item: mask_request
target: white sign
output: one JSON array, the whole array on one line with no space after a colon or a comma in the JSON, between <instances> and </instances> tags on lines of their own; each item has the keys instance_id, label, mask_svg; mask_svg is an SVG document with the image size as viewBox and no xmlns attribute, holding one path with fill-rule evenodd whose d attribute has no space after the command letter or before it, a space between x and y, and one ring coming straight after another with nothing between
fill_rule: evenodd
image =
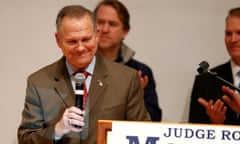
<instances>
[{"instance_id":1,"label":"white sign","mask_svg":"<svg viewBox=\"0 0 240 144\"><path fill-rule=\"evenodd\" d=\"M240 144L240 126L213 125L200 124L170 123L146 122L136 122L112 121L112 131L110 140L110 144Z\"/></svg>"}]
</instances>

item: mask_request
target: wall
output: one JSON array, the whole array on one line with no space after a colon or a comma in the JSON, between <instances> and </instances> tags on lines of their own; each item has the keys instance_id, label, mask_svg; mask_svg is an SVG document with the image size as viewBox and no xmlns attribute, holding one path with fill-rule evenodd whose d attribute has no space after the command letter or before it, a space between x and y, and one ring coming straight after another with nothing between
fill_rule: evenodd
<instances>
[{"instance_id":1,"label":"wall","mask_svg":"<svg viewBox=\"0 0 240 144\"><path fill-rule=\"evenodd\" d=\"M228 9L240 5L239 0L175 0L135 0L137 1L121 0L129 9L131 16L131 22L132 28L125 42L136 51L136 58L148 64L153 70L157 86L157 90L159 97L159 103L163 110L163 121L168 122L186 122L188 114L189 98L197 67L202 60L206 60L213 66L225 62L228 58L224 43L224 27L225 19ZM41 67L53 62L61 56L61 52L56 45L54 37L55 27L55 18L58 11L62 6L69 4L82 4L90 9L94 8L98 0L62 0L40 1L26 0L22 1L18 0L4 0L0 2L0 10L1 24L0 29L1 55L0 59L1 69L1 94L2 99L0 103L1 121L1 133L2 143L13 144L17 144L17 128L20 121L24 101L26 84L26 79L28 75Z\"/></svg>"}]
</instances>

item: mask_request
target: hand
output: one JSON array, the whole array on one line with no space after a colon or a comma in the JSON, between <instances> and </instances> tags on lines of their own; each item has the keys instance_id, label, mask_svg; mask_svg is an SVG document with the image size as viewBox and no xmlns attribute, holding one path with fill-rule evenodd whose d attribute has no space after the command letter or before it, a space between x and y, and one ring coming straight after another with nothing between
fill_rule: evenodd
<instances>
[{"instance_id":1,"label":"hand","mask_svg":"<svg viewBox=\"0 0 240 144\"><path fill-rule=\"evenodd\" d=\"M143 76L142 77L142 72L140 69L138 72L138 76L140 80L141 84L141 87L144 88L147 86L149 80L147 75Z\"/></svg>"},{"instance_id":2,"label":"hand","mask_svg":"<svg viewBox=\"0 0 240 144\"><path fill-rule=\"evenodd\" d=\"M228 87L224 86L222 88L223 92L227 93L227 95L223 95L223 96L222 98L225 103L229 105L229 106L234 112L239 113L240 113L240 95L235 93L233 90Z\"/></svg>"},{"instance_id":3,"label":"hand","mask_svg":"<svg viewBox=\"0 0 240 144\"><path fill-rule=\"evenodd\" d=\"M84 121L85 111L83 111L76 107L73 106L65 110L61 119L55 126L55 135L59 137L61 137L65 134L69 133L71 131L76 132L78 132L82 131L82 128L77 128L72 125L78 125L82 127L84 126Z\"/></svg>"},{"instance_id":4,"label":"hand","mask_svg":"<svg viewBox=\"0 0 240 144\"><path fill-rule=\"evenodd\" d=\"M209 100L208 102L204 99L203 98L199 98L198 101L201 105L205 107L207 115L209 116L211 123L218 124L223 124L226 118L225 114L227 109L226 105L225 107L224 104L219 98L214 104L213 100Z\"/></svg>"}]
</instances>

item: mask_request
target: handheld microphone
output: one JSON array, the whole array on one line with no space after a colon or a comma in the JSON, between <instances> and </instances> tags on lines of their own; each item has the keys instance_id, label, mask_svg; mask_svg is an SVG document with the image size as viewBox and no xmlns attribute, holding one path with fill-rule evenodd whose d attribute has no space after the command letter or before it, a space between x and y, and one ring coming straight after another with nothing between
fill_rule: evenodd
<instances>
[{"instance_id":1,"label":"handheld microphone","mask_svg":"<svg viewBox=\"0 0 240 144\"><path fill-rule=\"evenodd\" d=\"M75 92L75 106L81 109L82 111L83 109L83 101L84 91L84 87L85 75L82 73L76 73L74 77L75 83L75 89L74 94Z\"/></svg>"},{"instance_id":2,"label":"handheld microphone","mask_svg":"<svg viewBox=\"0 0 240 144\"><path fill-rule=\"evenodd\" d=\"M77 73L74 75L75 85L75 92L74 90L75 98L75 106L81 109L82 111L83 109L83 105L84 89L84 82L86 78L84 74L82 73ZM77 128L81 128L81 126L75 125L73 125Z\"/></svg>"},{"instance_id":3,"label":"handheld microphone","mask_svg":"<svg viewBox=\"0 0 240 144\"><path fill-rule=\"evenodd\" d=\"M208 62L204 61L203 61L199 64L199 68L197 70L199 74L207 73L221 81L225 84L232 89L237 90L239 93L240 91L240 89L239 88L235 86L231 83L219 76L216 72L211 72L213 71L208 70L209 65Z\"/></svg>"}]
</instances>

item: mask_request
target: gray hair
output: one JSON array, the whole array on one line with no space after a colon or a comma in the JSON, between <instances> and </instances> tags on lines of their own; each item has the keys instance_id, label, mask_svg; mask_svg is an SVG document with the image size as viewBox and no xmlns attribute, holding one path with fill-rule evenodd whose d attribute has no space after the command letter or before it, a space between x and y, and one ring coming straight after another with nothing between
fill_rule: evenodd
<instances>
[{"instance_id":1,"label":"gray hair","mask_svg":"<svg viewBox=\"0 0 240 144\"><path fill-rule=\"evenodd\" d=\"M85 16L89 16L91 18L94 28L94 30L96 30L96 26L93 14L91 11L84 7L80 5L68 5L70 6L66 6L61 9L58 13L56 20L56 28L58 32L59 32L63 18L66 17L81 18Z\"/></svg>"}]
</instances>

